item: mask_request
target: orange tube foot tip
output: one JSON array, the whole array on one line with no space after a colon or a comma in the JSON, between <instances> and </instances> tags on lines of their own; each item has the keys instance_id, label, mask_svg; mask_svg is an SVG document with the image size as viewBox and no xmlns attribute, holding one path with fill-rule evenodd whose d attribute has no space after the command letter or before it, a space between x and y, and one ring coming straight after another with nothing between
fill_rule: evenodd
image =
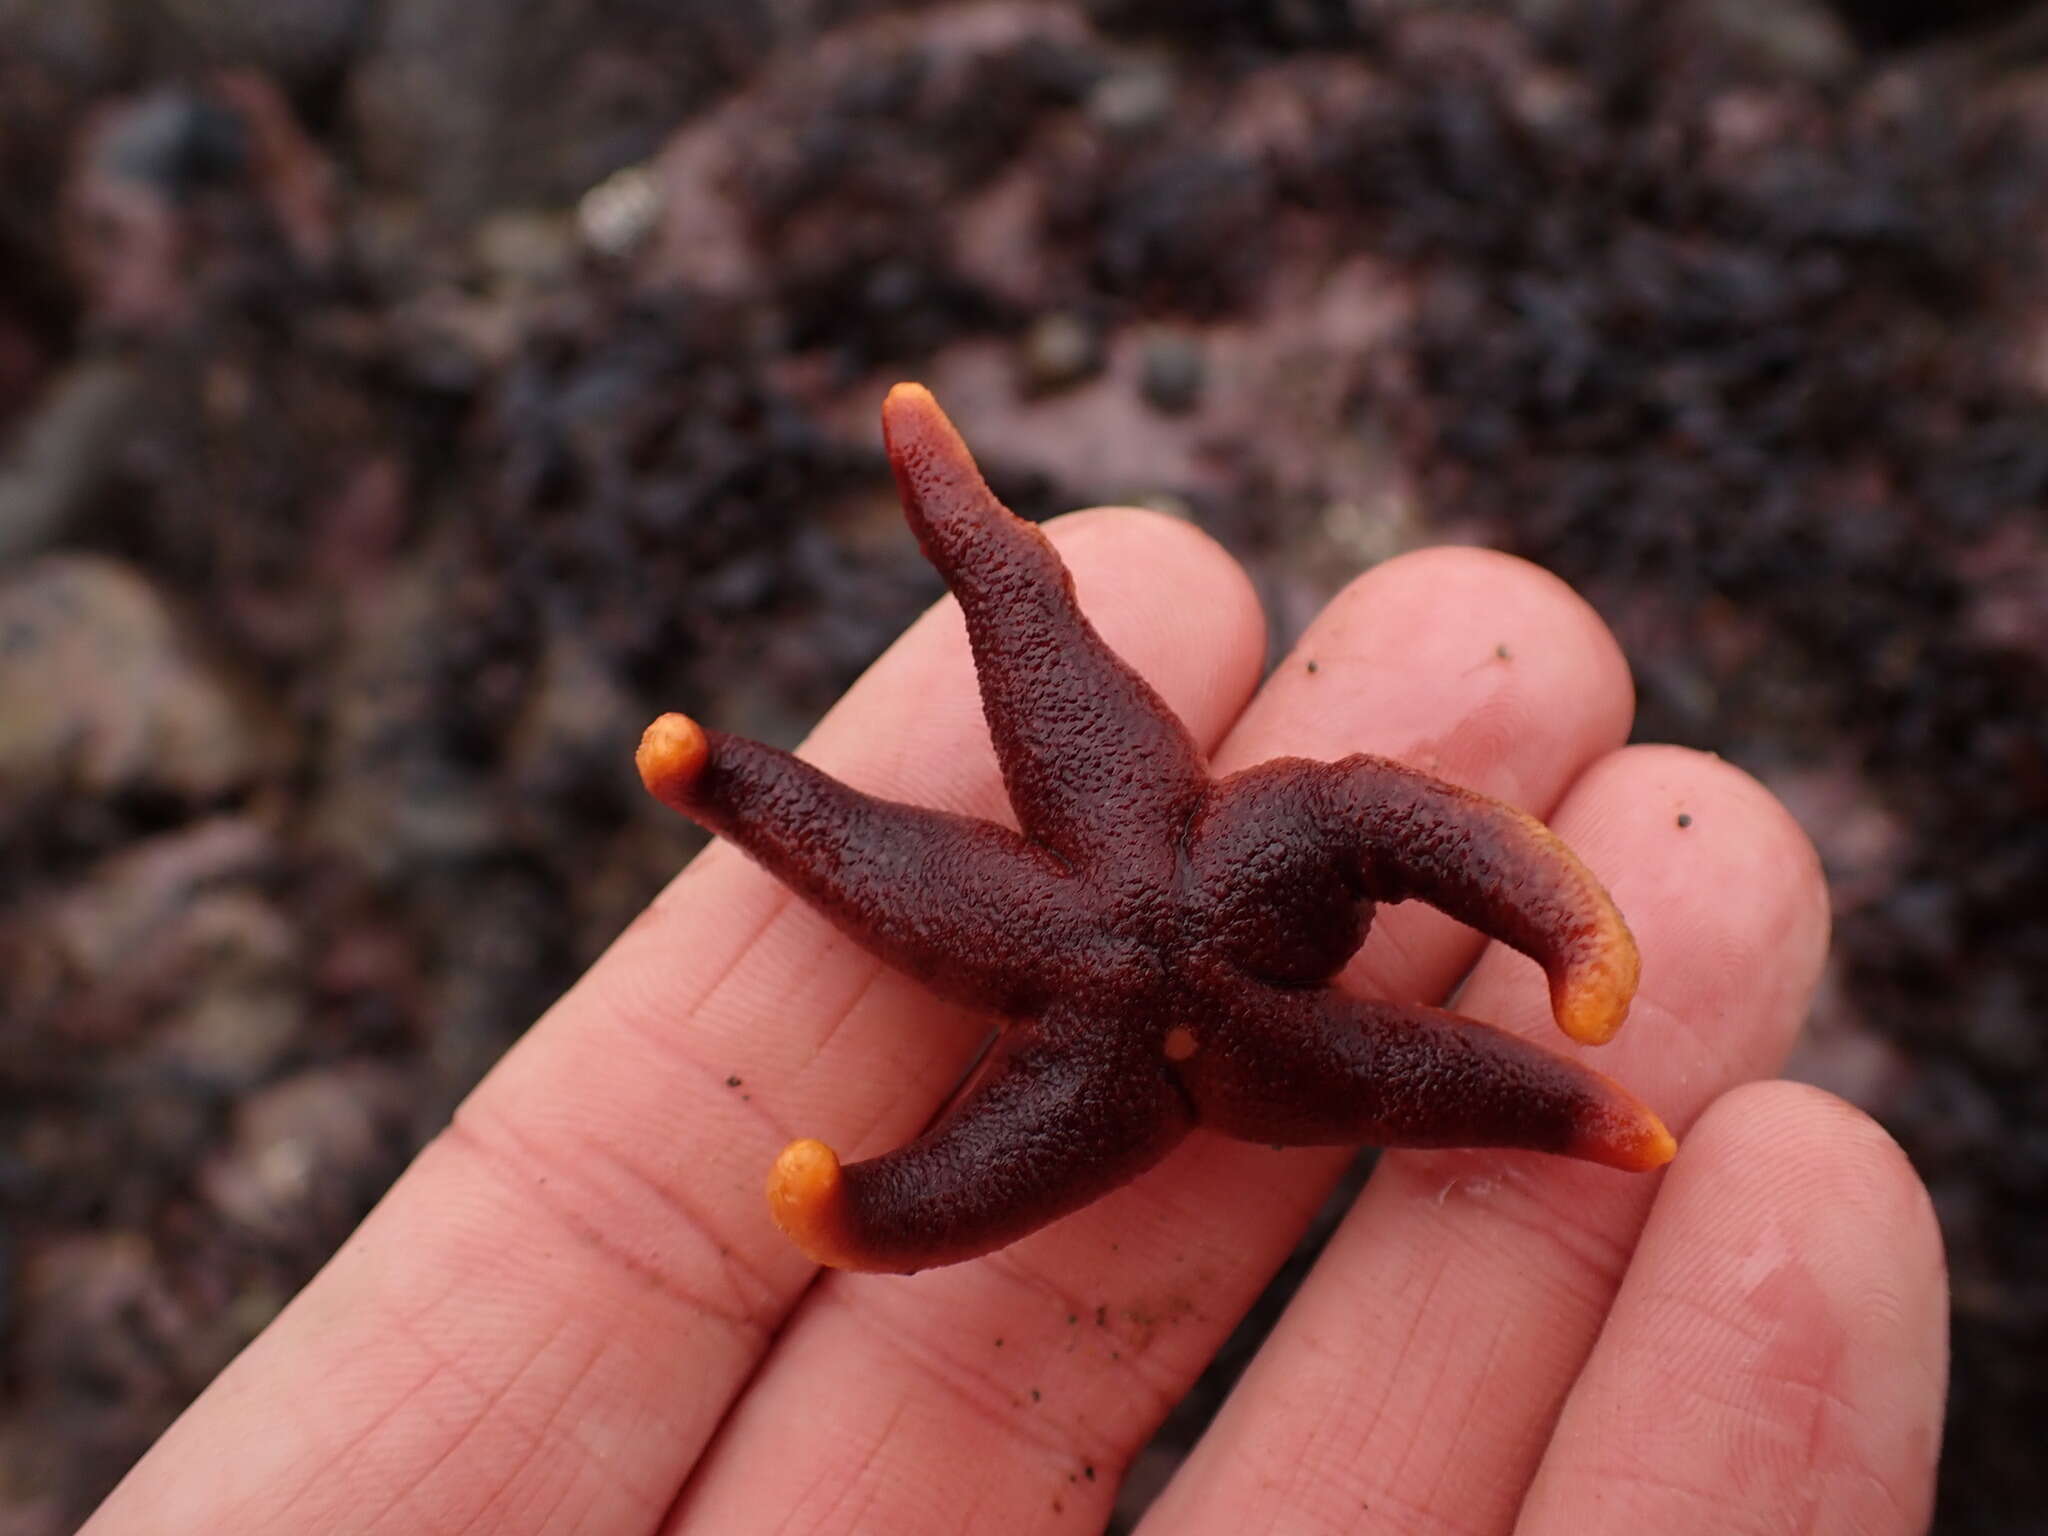
<instances>
[{"instance_id":1,"label":"orange tube foot tip","mask_svg":"<svg viewBox=\"0 0 2048 1536\"><path fill-rule=\"evenodd\" d=\"M910 381L903 381L892 386L885 399L884 408L885 412L922 408L936 408L936 402L929 389L921 383Z\"/></svg>"},{"instance_id":2,"label":"orange tube foot tip","mask_svg":"<svg viewBox=\"0 0 2048 1536\"><path fill-rule=\"evenodd\" d=\"M1644 1109L1620 1123L1610 1122L1587 1128L1568 1151L1571 1155L1628 1172L1647 1172L1668 1164L1676 1154L1677 1142L1660 1118Z\"/></svg>"},{"instance_id":3,"label":"orange tube foot tip","mask_svg":"<svg viewBox=\"0 0 2048 1536\"><path fill-rule=\"evenodd\" d=\"M1623 941L1591 964L1575 966L1556 980L1552 990L1553 1015L1566 1036L1583 1045L1600 1045L1612 1039L1626 1019L1638 984L1640 964L1633 942L1624 936Z\"/></svg>"},{"instance_id":4,"label":"orange tube foot tip","mask_svg":"<svg viewBox=\"0 0 2048 1536\"><path fill-rule=\"evenodd\" d=\"M813 1138L791 1142L778 1157L768 1178L767 1193L771 1214L778 1227L815 1263L840 1268L860 1268L848 1251L845 1236L845 1190L840 1160L831 1148Z\"/></svg>"},{"instance_id":5,"label":"orange tube foot tip","mask_svg":"<svg viewBox=\"0 0 2048 1536\"><path fill-rule=\"evenodd\" d=\"M948 415L925 385L906 381L894 385L885 398L881 413L885 445L900 469L902 455L933 455L955 473L979 481L973 458Z\"/></svg>"},{"instance_id":6,"label":"orange tube foot tip","mask_svg":"<svg viewBox=\"0 0 2048 1536\"><path fill-rule=\"evenodd\" d=\"M657 718L646 729L636 753L636 765L646 789L658 799L675 806L686 798L709 757L709 743L701 726L687 715L670 712Z\"/></svg>"}]
</instances>

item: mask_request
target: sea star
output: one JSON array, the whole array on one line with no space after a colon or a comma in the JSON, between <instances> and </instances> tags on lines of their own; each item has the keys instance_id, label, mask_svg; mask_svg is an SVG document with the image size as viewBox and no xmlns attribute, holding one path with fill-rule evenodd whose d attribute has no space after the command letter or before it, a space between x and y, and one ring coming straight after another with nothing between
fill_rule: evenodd
<instances>
[{"instance_id":1,"label":"sea star","mask_svg":"<svg viewBox=\"0 0 2048 1536\"><path fill-rule=\"evenodd\" d=\"M922 386L900 384L883 405L884 437L911 529L963 608L985 713L1020 833L980 820L870 797L783 752L667 713L646 730L637 765L654 796L740 847L871 951L945 995L1007 1021L974 1082L939 1121L905 1148L846 1166L820 1141L796 1140L776 1160L767 1188L774 1220L815 1263L904 1273L985 1254L1085 1205L1155 1164L1195 1126L1277 1145L1518 1146L1642 1171L1668 1161L1676 1144L1654 1113L1605 1076L1486 1025L1439 1009L1357 999L1328 984L1363 941L1377 903L1419 898L1541 962L1558 1024L1578 1042L1604 1042L1622 1023L1639 974L1635 943L1603 888L1559 839L1526 813L1382 758L1279 759L1215 780L1183 725L1081 614L1068 573L1045 535L998 503L949 420Z\"/></svg>"}]
</instances>

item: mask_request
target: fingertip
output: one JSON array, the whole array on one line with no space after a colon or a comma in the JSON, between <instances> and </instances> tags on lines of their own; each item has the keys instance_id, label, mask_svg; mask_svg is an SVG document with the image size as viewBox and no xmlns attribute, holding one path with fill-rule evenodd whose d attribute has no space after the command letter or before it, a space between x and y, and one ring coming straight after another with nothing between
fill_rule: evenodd
<instances>
[{"instance_id":1,"label":"fingertip","mask_svg":"<svg viewBox=\"0 0 2048 1536\"><path fill-rule=\"evenodd\" d=\"M1910 1259L1926 1271L1942 1267L1942 1239L1928 1191L1897 1141L1870 1115L1837 1096L1807 1084L1772 1079L1736 1087L1710 1105L1687 1136L1687 1165L1692 1179L1711 1179L1718 1204L1756 1209L1768 1206L1797 1224L1809 1242L1849 1259L1883 1252L1890 1268Z\"/></svg>"},{"instance_id":2,"label":"fingertip","mask_svg":"<svg viewBox=\"0 0 2048 1536\"><path fill-rule=\"evenodd\" d=\"M1594 727L1616 744L1625 739L1634 716L1635 692L1632 672L1618 639L1592 604L1566 580L1541 565L1502 551L1474 546L1444 545L1405 552L1372 569L1353 584L1421 593L1435 610L1470 616L1470 633L1493 640L1493 660L1509 668L1542 669L1538 681L1555 676L1581 691L1581 699L1600 708Z\"/></svg>"},{"instance_id":3,"label":"fingertip","mask_svg":"<svg viewBox=\"0 0 2048 1536\"><path fill-rule=\"evenodd\" d=\"M1254 622L1263 641L1264 614L1257 592L1246 569L1224 545L1193 522L1151 508L1125 505L1103 505L1063 513L1040 525L1059 547L1070 565L1083 560L1094 566L1097 585L1112 577L1158 587L1209 618Z\"/></svg>"},{"instance_id":4,"label":"fingertip","mask_svg":"<svg viewBox=\"0 0 2048 1536\"><path fill-rule=\"evenodd\" d=\"M1869 1114L1814 1086L1775 1080L1737 1087L1712 1104L1690 1131L1645 1243L1654 1263L1675 1276L1678 1288L1709 1299L1715 1315L1739 1323L1767 1315L1774 1327L1796 1329L1785 1344L1796 1351L1826 1337L1840 1340L1839 1351L1854 1356L1871 1402L1887 1406L1902 1432L1939 1397L1946 1370L1947 1275L1942 1236L1929 1193L1898 1143Z\"/></svg>"},{"instance_id":5,"label":"fingertip","mask_svg":"<svg viewBox=\"0 0 2048 1536\"><path fill-rule=\"evenodd\" d=\"M1777 1073L1806 1019L1826 956L1829 927L1828 894L1812 846L1788 812L1757 779L1712 754L1668 746L1635 745L1607 754L1582 773L1554 818L1556 829L1598 874L1636 937L1642 969L1628 1027L1610 1042L1618 1064L1602 1066L1653 1093L1676 1125L1686 1127L1715 1096L1736 1083Z\"/></svg>"},{"instance_id":6,"label":"fingertip","mask_svg":"<svg viewBox=\"0 0 2048 1536\"><path fill-rule=\"evenodd\" d=\"M1232 741L1228 767L1246 766L1278 751L1326 760L1362 750L1384 755L1543 814L1578 768L1625 742L1633 716L1634 686L1618 644L1593 609L1562 580L1525 561L1482 549L1443 546L1400 555L1358 575L1325 606L1247 713L1245 731Z\"/></svg>"},{"instance_id":7,"label":"fingertip","mask_svg":"<svg viewBox=\"0 0 2048 1536\"><path fill-rule=\"evenodd\" d=\"M1781 1522L1786 1510L1823 1510L1839 1528L1900 1533L1926 1529L1940 1440L1946 1367L1946 1294L1931 1203L1896 1144L1862 1112L1814 1088L1774 1081L1731 1090L1700 1118L1668 1175L1608 1320L1559 1420L1546 1461L1523 1505L1524 1522L1536 1530L1748 1529Z\"/></svg>"},{"instance_id":8,"label":"fingertip","mask_svg":"<svg viewBox=\"0 0 2048 1536\"><path fill-rule=\"evenodd\" d=\"M1754 989L1758 977L1769 980L1803 1011L1825 960L1832 922L1827 882L1812 841L1782 802L1758 778L1715 754L1670 745L1635 745L1593 765L1572 792L1573 809L1585 812L1572 840L1581 849L1627 845L1628 867L1612 866L1609 883L1626 905L1661 901L1699 909L1682 926L1714 949L1726 976ZM1635 897L1628 887L1651 884L1653 893Z\"/></svg>"}]
</instances>

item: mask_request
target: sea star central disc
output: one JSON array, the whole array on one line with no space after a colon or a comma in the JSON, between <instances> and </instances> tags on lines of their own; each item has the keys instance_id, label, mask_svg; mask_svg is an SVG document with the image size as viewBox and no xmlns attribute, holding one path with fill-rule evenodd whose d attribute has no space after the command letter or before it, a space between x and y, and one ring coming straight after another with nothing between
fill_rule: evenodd
<instances>
[{"instance_id":1,"label":"sea star central disc","mask_svg":"<svg viewBox=\"0 0 2048 1536\"><path fill-rule=\"evenodd\" d=\"M1157 1162L1196 1125L1263 1144L1523 1147L1641 1171L1667 1162L1676 1145L1656 1115L1605 1076L1486 1025L1439 1009L1359 1000L1328 985L1365 937L1376 904L1419 898L1537 960L1547 972L1556 1021L1572 1039L1598 1044L1620 1027L1637 982L1638 954L1600 884L1545 826L1513 808L1372 755L1326 763L1284 758L1213 780L1187 731L1147 683L1109 649L1078 608L1069 575L1045 535L995 500L952 424L921 386L892 390L882 411L886 443L912 530L962 607L996 756L1021 830L863 795L784 752L665 714L646 730L637 763L651 793L743 849L871 951L942 993L1007 1021L974 1083L940 1121L905 1148L848 1166L817 1140L796 1141L777 1158L767 1190L774 1218L813 1261L842 1268L907 1272L982 1255L1083 1206Z\"/></svg>"}]
</instances>

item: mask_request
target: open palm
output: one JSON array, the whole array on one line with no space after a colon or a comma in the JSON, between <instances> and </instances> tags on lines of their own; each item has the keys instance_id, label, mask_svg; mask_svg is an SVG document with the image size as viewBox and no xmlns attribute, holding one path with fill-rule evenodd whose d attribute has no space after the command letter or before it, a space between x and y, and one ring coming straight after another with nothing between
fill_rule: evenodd
<instances>
[{"instance_id":1,"label":"open palm","mask_svg":"<svg viewBox=\"0 0 2048 1536\"><path fill-rule=\"evenodd\" d=\"M1102 1527L1121 1473L1283 1259L1347 1160L1344 1151L1273 1151L1198 1134L1137 1184L989 1258L908 1278L817 1272L771 1226L760 1186L780 1147L815 1134L858 1156L903 1143L933 1114L981 1043L978 1024L877 962L725 845L700 856L502 1063L316 1280L130 1473L88 1532L1082 1532ZM1530 566L1479 551L1432 551L1384 564L1340 594L1262 688L1263 622L1243 572L1201 534L1152 514L1109 510L1050 524L1092 619L1229 771L1278 755L1388 754L1549 819L1606 882L1639 938L1645 971L1629 1029L1592 1059L1656 1106L1682 1138L1668 1173L1638 1177L1529 1153L1389 1153L1215 1424L1140 1527L1144 1532L1914 1532L1927 1523L1945 1372L1943 1271L1927 1197L1896 1147L1860 1113L1818 1092L1770 1082L1803 1018L1827 946L1827 894L1806 840L1765 790L1711 756L1625 745L1633 692L1612 637L1568 589ZM1007 815L956 608L945 602L912 629L819 727L804 754L864 790L1000 820ZM1435 1001L1461 982L1460 1011L1549 1039L1548 996L1538 969L1421 908L1387 911L1344 981L1367 995Z\"/></svg>"}]
</instances>

